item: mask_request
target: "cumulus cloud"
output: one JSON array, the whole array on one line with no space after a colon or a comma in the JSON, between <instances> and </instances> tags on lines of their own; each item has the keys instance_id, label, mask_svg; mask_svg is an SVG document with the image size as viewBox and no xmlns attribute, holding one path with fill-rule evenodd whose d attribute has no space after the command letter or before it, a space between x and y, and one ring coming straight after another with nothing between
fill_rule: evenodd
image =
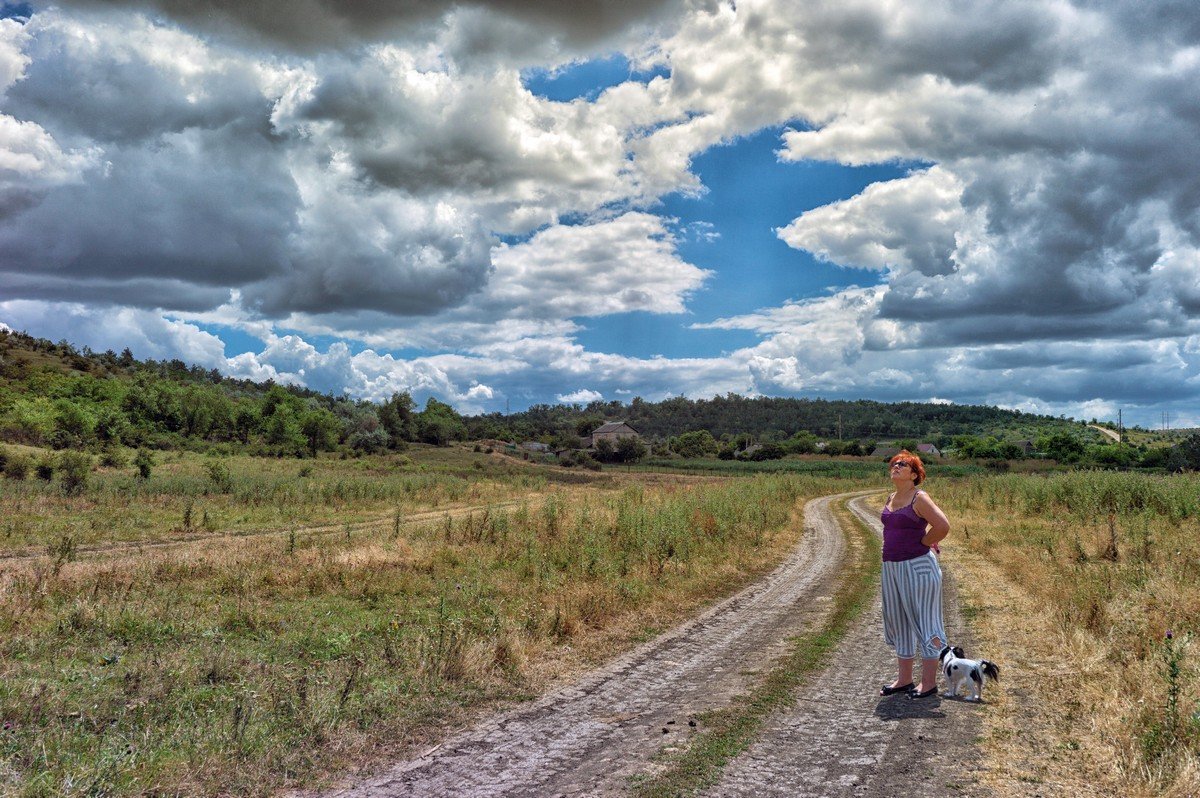
<instances>
[{"instance_id":1,"label":"cumulus cloud","mask_svg":"<svg viewBox=\"0 0 1200 798\"><path fill-rule=\"evenodd\" d=\"M576 404L585 404L600 400L604 397L598 392L587 389L579 389L570 393L556 395L556 400L563 403Z\"/></svg>"},{"instance_id":2,"label":"cumulus cloud","mask_svg":"<svg viewBox=\"0 0 1200 798\"><path fill-rule=\"evenodd\" d=\"M559 317L596 316L637 310L661 313L683 313L687 295L698 288L710 274L680 259L675 250L676 241L661 217L645 213L628 213L616 218L588 225L556 226L537 232L527 243L501 247L493 254L496 270L484 307L503 308L524 317Z\"/></svg>"},{"instance_id":3,"label":"cumulus cloud","mask_svg":"<svg viewBox=\"0 0 1200 798\"><path fill-rule=\"evenodd\" d=\"M888 268L914 270L926 275L946 274L954 270L955 232L966 227L965 213L961 204L962 186L954 175L935 167L901 180L873 184L854 199L821 206L804 214L777 231L780 238L794 248L807 250L821 259L849 267L883 270Z\"/></svg>"},{"instance_id":4,"label":"cumulus cloud","mask_svg":"<svg viewBox=\"0 0 1200 798\"><path fill-rule=\"evenodd\" d=\"M226 369L225 345L218 337L191 323L166 318L159 314L131 308L121 308L104 311L78 303L50 303L22 300L0 301L0 313L11 329L40 331L56 340L66 340L88 346L98 351L111 350L119 352L128 346L140 359L178 359L208 368Z\"/></svg>"}]
</instances>

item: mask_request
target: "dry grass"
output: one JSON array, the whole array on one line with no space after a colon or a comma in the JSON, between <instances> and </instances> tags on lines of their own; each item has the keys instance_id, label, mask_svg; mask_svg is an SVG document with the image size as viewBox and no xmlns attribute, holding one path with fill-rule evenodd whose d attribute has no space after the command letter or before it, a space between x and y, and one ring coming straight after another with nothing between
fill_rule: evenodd
<instances>
[{"instance_id":1,"label":"dry grass","mask_svg":"<svg viewBox=\"0 0 1200 798\"><path fill-rule=\"evenodd\" d=\"M0 722L0 792L28 796L87 794L268 794L283 785L311 784L330 774L419 745L483 708L539 692L556 674L581 669L675 621L691 608L733 589L777 561L801 528L789 520L798 501L845 488L847 483L785 476L702 484L677 482L621 488L564 487L508 510L469 513L398 531L387 523L335 534L216 538L182 547L10 563L0 571Z\"/></svg>"},{"instance_id":2,"label":"dry grass","mask_svg":"<svg viewBox=\"0 0 1200 798\"><path fill-rule=\"evenodd\" d=\"M415 447L405 454L342 460L330 457L303 461L233 456L221 458L184 452L159 452L150 480L137 479L134 467L98 469L92 474L83 493L66 496L58 479L46 483L31 474L22 481L0 480L0 552L29 552L68 537L81 547L214 532L249 533L283 527L362 522L396 511L407 514L454 505L476 504L538 493L565 481L614 481L607 475L582 475L549 468L534 469L495 463L489 455L457 449ZM211 465L222 464L230 473L226 484L217 484L208 472ZM33 462L48 457L49 453L24 449Z\"/></svg>"},{"instance_id":3,"label":"dry grass","mask_svg":"<svg viewBox=\"0 0 1200 798\"><path fill-rule=\"evenodd\" d=\"M1002 794L1126 795L1133 796L1188 796L1200 794L1200 722L1195 715L1200 694L1192 636L1200 619L1200 542L1196 535L1196 478L1082 473L1048 477L1008 476L939 485L936 498L951 517L956 533L944 544L946 562L957 574L967 616L983 655L1000 662L1005 682L995 691L986 718L990 785ZM1168 654L1176 651L1177 674L1168 674Z\"/></svg>"}]
</instances>

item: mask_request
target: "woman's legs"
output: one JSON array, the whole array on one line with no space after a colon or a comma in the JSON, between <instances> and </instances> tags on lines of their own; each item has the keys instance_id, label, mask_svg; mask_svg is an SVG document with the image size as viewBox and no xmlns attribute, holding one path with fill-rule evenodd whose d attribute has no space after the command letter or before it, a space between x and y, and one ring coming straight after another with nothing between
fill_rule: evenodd
<instances>
[{"instance_id":1,"label":"woman's legs","mask_svg":"<svg viewBox=\"0 0 1200 798\"><path fill-rule=\"evenodd\" d=\"M913 672L914 658L903 658L897 657L897 679L889 686L895 687L912 684L913 680Z\"/></svg>"},{"instance_id":2,"label":"woman's legs","mask_svg":"<svg viewBox=\"0 0 1200 798\"><path fill-rule=\"evenodd\" d=\"M937 656L945 640L942 619L941 572L935 557L931 554L916 559L897 563L884 562L882 572L882 597L885 641L897 651L897 679L891 686L905 685L913 681L913 668L917 653L921 656L921 680L917 688L921 693L935 688L939 663Z\"/></svg>"},{"instance_id":3,"label":"woman's legs","mask_svg":"<svg viewBox=\"0 0 1200 798\"><path fill-rule=\"evenodd\" d=\"M939 661L936 659L927 659L923 658L921 668L921 680L916 688L918 692L924 692L936 688L938 667ZM911 672L911 661L910 659L910 674Z\"/></svg>"}]
</instances>

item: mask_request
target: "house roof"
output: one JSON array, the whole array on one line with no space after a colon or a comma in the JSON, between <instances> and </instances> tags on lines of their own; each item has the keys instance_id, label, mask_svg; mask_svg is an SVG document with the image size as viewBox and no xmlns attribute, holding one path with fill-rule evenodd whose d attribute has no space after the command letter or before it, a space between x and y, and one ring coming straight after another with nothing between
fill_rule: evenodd
<instances>
[{"instance_id":1,"label":"house roof","mask_svg":"<svg viewBox=\"0 0 1200 798\"><path fill-rule=\"evenodd\" d=\"M598 434L619 432L626 431L636 433L636 431L625 422L620 421L616 422L608 422L595 429L592 434Z\"/></svg>"}]
</instances>

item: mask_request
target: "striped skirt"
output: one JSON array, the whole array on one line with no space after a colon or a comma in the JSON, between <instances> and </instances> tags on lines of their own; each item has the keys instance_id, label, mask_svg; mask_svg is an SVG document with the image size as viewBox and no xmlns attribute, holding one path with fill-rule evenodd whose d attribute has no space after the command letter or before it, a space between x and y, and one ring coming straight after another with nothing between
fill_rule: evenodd
<instances>
[{"instance_id":1,"label":"striped skirt","mask_svg":"<svg viewBox=\"0 0 1200 798\"><path fill-rule=\"evenodd\" d=\"M934 553L930 553L902 562L883 562L881 578L884 637L887 644L894 648L899 659L913 659L918 648L922 659L936 659L947 640L943 623L942 608L942 573Z\"/></svg>"}]
</instances>

